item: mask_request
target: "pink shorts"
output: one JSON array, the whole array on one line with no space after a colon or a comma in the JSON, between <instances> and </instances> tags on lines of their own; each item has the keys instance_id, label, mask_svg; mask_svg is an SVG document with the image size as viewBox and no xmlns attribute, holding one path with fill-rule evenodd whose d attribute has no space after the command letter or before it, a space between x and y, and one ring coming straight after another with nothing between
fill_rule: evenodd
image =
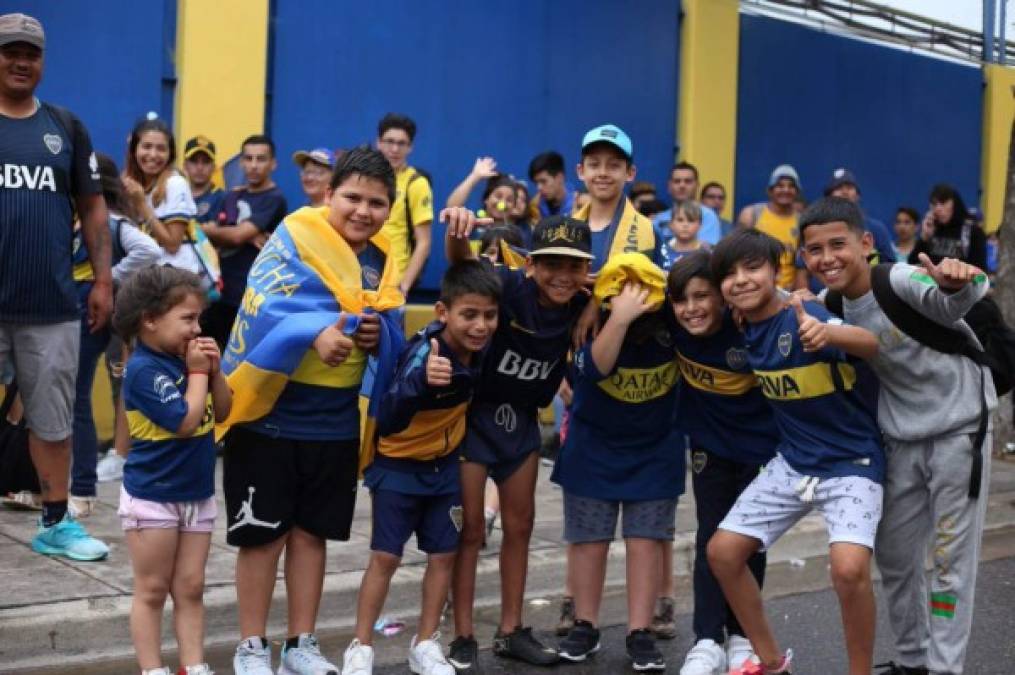
<instances>
[{"instance_id":1,"label":"pink shorts","mask_svg":"<svg viewBox=\"0 0 1015 675\"><path fill-rule=\"evenodd\" d=\"M123 530L140 529L177 529L182 532L209 533L213 531L215 519L217 515L217 505L214 496L200 501L162 503L131 497L121 485L118 513Z\"/></svg>"}]
</instances>

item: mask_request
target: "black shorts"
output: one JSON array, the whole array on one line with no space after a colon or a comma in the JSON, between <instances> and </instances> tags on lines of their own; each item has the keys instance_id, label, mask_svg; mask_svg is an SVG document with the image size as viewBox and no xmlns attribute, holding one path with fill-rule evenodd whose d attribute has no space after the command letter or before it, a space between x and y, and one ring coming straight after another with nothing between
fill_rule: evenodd
<instances>
[{"instance_id":1,"label":"black shorts","mask_svg":"<svg viewBox=\"0 0 1015 675\"><path fill-rule=\"evenodd\" d=\"M226 436L223 455L223 485L227 514L227 544L249 548L269 543L286 534L295 526L324 539L345 541L349 539L356 498L359 456L359 440L305 441L270 437L242 427L234 427Z\"/></svg>"},{"instance_id":2,"label":"black shorts","mask_svg":"<svg viewBox=\"0 0 1015 675\"><path fill-rule=\"evenodd\" d=\"M474 402L469 410L465 437L460 447L464 461L486 465L491 477L497 484L503 483L518 470L531 454L539 450L541 442L537 409L504 403Z\"/></svg>"}]
</instances>

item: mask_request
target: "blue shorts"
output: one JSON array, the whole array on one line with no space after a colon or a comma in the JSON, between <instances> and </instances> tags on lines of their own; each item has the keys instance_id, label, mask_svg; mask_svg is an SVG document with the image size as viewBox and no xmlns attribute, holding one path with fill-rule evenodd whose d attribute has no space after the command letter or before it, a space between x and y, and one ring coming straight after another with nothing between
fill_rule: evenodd
<instances>
[{"instance_id":1,"label":"blue shorts","mask_svg":"<svg viewBox=\"0 0 1015 675\"><path fill-rule=\"evenodd\" d=\"M462 460L485 465L494 481L499 484L508 479L526 460L533 453L539 450L541 443L537 408L525 408L509 403L492 403L480 401L473 403L468 413L466 435L460 447Z\"/></svg>"},{"instance_id":2,"label":"blue shorts","mask_svg":"<svg viewBox=\"0 0 1015 675\"><path fill-rule=\"evenodd\" d=\"M404 546L414 532L417 540L417 548L424 553L433 554L454 552L458 546L463 517L460 493L429 495L408 494L390 490L378 489L372 491L372 521L371 550L385 552L399 557L403 555Z\"/></svg>"}]
</instances>

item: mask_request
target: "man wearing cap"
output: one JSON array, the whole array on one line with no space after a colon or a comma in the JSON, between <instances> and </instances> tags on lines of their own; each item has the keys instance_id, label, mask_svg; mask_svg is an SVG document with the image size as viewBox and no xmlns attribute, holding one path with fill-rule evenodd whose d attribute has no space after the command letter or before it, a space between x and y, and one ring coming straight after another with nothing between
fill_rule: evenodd
<instances>
[{"instance_id":1,"label":"man wearing cap","mask_svg":"<svg viewBox=\"0 0 1015 675\"><path fill-rule=\"evenodd\" d=\"M795 263L799 240L798 225L798 215L794 207L797 198L801 191L799 177L792 165L784 164L776 167L770 175L768 183L768 201L750 205L741 210L737 222L743 228L756 228L780 241L784 248L780 261L777 285L786 290L806 286L806 272L801 270L799 281Z\"/></svg>"},{"instance_id":2,"label":"man wearing cap","mask_svg":"<svg viewBox=\"0 0 1015 675\"><path fill-rule=\"evenodd\" d=\"M301 186L308 200L308 206L315 207L325 206L326 200L326 194L329 188L336 157L334 152L326 148L320 147L307 151L301 150L294 153L292 157L294 162L300 169L300 178Z\"/></svg>"},{"instance_id":3,"label":"man wearing cap","mask_svg":"<svg viewBox=\"0 0 1015 675\"><path fill-rule=\"evenodd\" d=\"M216 221L203 224L204 231L219 250L223 286L221 298L210 305L202 319L208 333L224 348L232 328L246 285L246 278L263 242L275 229L287 212L286 199L271 177L276 165L274 143L265 135L254 135L246 138L241 147L241 164L246 180L245 184L227 194Z\"/></svg>"},{"instance_id":4,"label":"man wearing cap","mask_svg":"<svg viewBox=\"0 0 1015 675\"><path fill-rule=\"evenodd\" d=\"M825 196L837 196L853 202L859 205L860 199L860 190L855 175L849 169L839 168L834 171L831 179L824 191ZM864 228L873 235L876 250L879 257L879 262L896 262L892 239L886 226L880 221L870 217L864 212Z\"/></svg>"},{"instance_id":5,"label":"man wearing cap","mask_svg":"<svg viewBox=\"0 0 1015 675\"><path fill-rule=\"evenodd\" d=\"M108 322L112 307L111 246L106 210L99 183L98 164L86 129L68 110L41 102L33 96L42 74L45 37L40 21L23 14L0 15L0 212L4 213L0 235L0 349L0 369L13 362L29 431L29 449L40 481L43 509L39 530L31 545L36 552L79 560L98 560L109 554L106 545L90 536L67 512L73 408L80 337L80 316L71 258L74 213L76 209L95 279L87 300L87 318L91 331L98 331Z\"/></svg>"},{"instance_id":6,"label":"man wearing cap","mask_svg":"<svg viewBox=\"0 0 1015 675\"><path fill-rule=\"evenodd\" d=\"M188 140L185 145L183 169L188 179L197 210L196 220L200 223L215 222L224 203L225 191L215 186L212 179L216 169L216 145L202 134Z\"/></svg>"},{"instance_id":7,"label":"man wearing cap","mask_svg":"<svg viewBox=\"0 0 1015 675\"><path fill-rule=\"evenodd\" d=\"M667 185L667 189L675 204L697 198L699 185L699 176L697 168L689 162L681 161L673 166ZM717 214L709 207L703 206L702 211L701 226L698 236L698 240L714 246L720 239L722 235L721 223ZM673 208L657 213L653 220L653 224L658 238L669 239L672 235L668 228L673 216Z\"/></svg>"}]
</instances>

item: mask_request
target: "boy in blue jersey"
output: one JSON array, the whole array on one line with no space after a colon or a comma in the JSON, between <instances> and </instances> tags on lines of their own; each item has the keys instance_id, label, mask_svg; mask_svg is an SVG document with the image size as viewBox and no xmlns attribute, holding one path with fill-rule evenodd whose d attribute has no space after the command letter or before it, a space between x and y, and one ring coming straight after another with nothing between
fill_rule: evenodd
<instances>
[{"instance_id":1,"label":"boy in blue jersey","mask_svg":"<svg viewBox=\"0 0 1015 675\"><path fill-rule=\"evenodd\" d=\"M493 653L538 665L550 665L559 660L555 649L544 647L521 622L529 544L533 526L540 440L538 409L550 404L564 377L573 326L589 299L582 291L591 258L591 235L587 223L562 215L546 217L533 230L532 245L524 270L499 266L495 268L504 289L500 306L501 319L485 362L483 375L469 413L461 470L465 524L455 572L454 613L457 639L451 644L451 661L461 673L475 667L477 652L472 616L478 555L484 539L484 488L488 475L498 485L503 533L500 555L501 593L501 623L494 638ZM449 222L446 246L450 262L473 257L468 241L472 225L471 214L462 209L442 214Z\"/></svg>"},{"instance_id":2,"label":"boy in blue jersey","mask_svg":"<svg viewBox=\"0 0 1015 675\"><path fill-rule=\"evenodd\" d=\"M560 657L579 663L600 649L600 634L597 626L608 553L621 510L627 562L628 621L627 652L635 671L663 670L666 666L650 627L661 579L662 543L673 541L676 503L684 484L683 434L675 425L678 370L674 357L673 314L664 305L665 275L641 253L617 254L602 268L594 289L597 303L609 302L609 315L597 336L582 347L575 358L576 373L571 425L551 478L564 489L564 535L571 547L571 571L576 615L574 626L560 644Z\"/></svg>"},{"instance_id":3,"label":"boy in blue jersey","mask_svg":"<svg viewBox=\"0 0 1015 675\"><path fill-rule=\"evenodd\" d=\"M465 412L479 377L481 365L480 355L497 328L501 285L495 274L479 261L466 260L450 267L443 277L440 299L436 306L438 320L423 328L407 345L401 355L393 381L382 401L378 418L379 447L372 463L366 470L364 483L372 492L371 559L362 579L357 608L356 636L345 653L342 675L371 675L373 666L372 629L382 610L391 578L400 564L405 543L415 532L418 548L429 556L422 587L421 611L417 634L412 640L409 655L410 670L421 675L454 675L454 670L444 657L439 641L440 615L449 589L462 520L462 506L458 450L466 431Z\"/></svg>"},{"instance_id":4,"label":"boy in blue jersey","mask_svg":"<svg viewBox=\"0 0 1015 675\"><path fill-rule=\"evenodd\" d=\"M891 671L900 675L962 672L973 610L974 593L987 497L984 493L989 470L991 439L987 416L998 405L992 374L964 355L937 351L908 335L890 317L883 283L910 310L941 328L936 332L957 331L976 349L981 345L963 317L988 293L989 283L982 270L956 259L944 259L937 266L924 254L919 254L923 269L904 264L872 269L868 261L874 243L857 205L835 197L818 201L802 214L800 231L808 270L830 289L826 304L840 308L845 319L877 334L881 347L870 365L882 382L877 415L889 450L886 470L884 511L877 543L877 559L900 663ZM928 589L924 571L925 551L934 541L934 564ZM972 480L981 485L979 496L971 493Z\"/></svg>"},{"instance_id":5,"label":"boy in blue jersey","mask_svg":"<svg viewBox=\"0 0 1015 675\"><path fill-rule=\"evenodd\" d=\"M751 647L707 563L706 546L740 494L774 455L779 438L772 411L749 364L744 339L711 274L709 252L696 250L677 261L669 271L667 287L678 326L674 333L682 379L678 409L678 423L690 439L693 485L697 517L696 549L693 571L695 644L688 653L680 675L712 675L728 672L727 664L738 665L751 656ZM750 557L748 567L761 587L766 563L765 553L761 550Z\"/></svg>"},{"instance_id":6,"label":"boy in blue jersey","mask_svg":"<svg viewBox=\"0 0 1015 675\"><path fill-rule=\"evenodd\" d=\"M781 437L776 456L740 496L707 546L708 560L737 619L749 638L761 664L749 660L732 673L790 673L791 651L782 654L764 614L759 587L746 562L760 550L765 550L815 506L821 510L828 530L831 574L842 612L850 675L870 674L872 665L875 618L870 562L881 512L884 454L875 417L876 382L846 357L875 358L879 344L871 332L833 320L823 306L794 297L789 308L777 290L776 277L782 245L770 236L754 229L737 232L723 240L713 251L711 266L727 303L744 316L747 358L772 406Z\"/></svg>"}]
</instances>

